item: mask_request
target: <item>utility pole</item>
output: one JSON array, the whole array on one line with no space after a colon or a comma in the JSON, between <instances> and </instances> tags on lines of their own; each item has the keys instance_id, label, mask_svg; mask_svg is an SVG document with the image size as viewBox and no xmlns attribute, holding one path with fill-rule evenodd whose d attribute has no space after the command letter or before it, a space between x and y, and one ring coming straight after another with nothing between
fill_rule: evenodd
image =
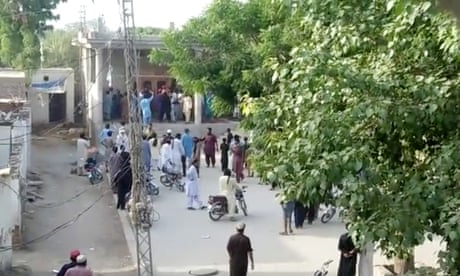
<instances>
[{"instance_id":1,"label":"utility pole","mask_svg":"<svg viewBox=\"0 0 460 276\"><path fill-rule=\"evenodd\" d=\"M86 33L86 7L85 5L81 5L80 7L79 14L80 31L83 33Z\"/></svg>"},{"instance_id":2,"label":"utility pole","mask_svg":"<svg viewBox=\"0 0 460 276\"><path fill-rule=\"evenodd\" d=\"M130 111L129 126L130 124L130 143L133 177L133 185L131 193L133 202L131 206L132 216L131 214L132 221L135 227L136 236L137 256L138 276L153 276L153 270L151 240L150 230L153 222L151 217L153 210L152 203L148 198L145 188L145 176L144 169L141 163L141 141L142 129L140 121L140 110L137 101L138 63L138 58L137 51L134 44L135 35L134 12L133 0L119 0L119 4L121 9L123 22L123 31L125 43L124 55L125 61L125 74L126 86Z\"/></svg>"}]
</instances>

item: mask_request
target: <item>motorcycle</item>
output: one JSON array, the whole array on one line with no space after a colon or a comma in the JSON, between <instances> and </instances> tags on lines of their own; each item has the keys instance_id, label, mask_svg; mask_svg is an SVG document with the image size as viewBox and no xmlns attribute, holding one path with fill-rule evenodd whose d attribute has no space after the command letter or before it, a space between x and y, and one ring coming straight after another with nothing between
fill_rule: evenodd
<instances>
[{"instance_id":1,"label":"motorcycle","mask_svg":"<svg viewBox=\"0 0 460 276\"><path fill-rule=\"evenodd\" d=\"M209 218L213 221L217 221L221 219L224 215L228 214L228 207L227 198L224 196L209 196L208 203L208 212ZM244 198L244 194L246 188L244 185L241 190L237 190L235 193L235 197L237 202L237 206L235 206L237 214L241 210L244 216L248 216L247 209L247 205Z\"/></svg>"},{"instance_id":2,"label":"motorcycle","mask_svg":"<svg viewBox=\"0 0 460 276\"><path fill-rule=\"evenodd\" d=\"M326 207L326 209L323 213L320 220L321 220L322 223L327 223L333 218L336 213L337 210L336 207L332 206L328 207Z\"/></svg>"},{"instance_id":3,"label":"motorcycle","mask_svg":"<svg viewBox=\"0 0 460 276\"><path fill-rule=\"evenodd\" d=\"M322 268L314 272L313 276L327 276L329 272L328 269L329 269L329 265L333 262L333 260L329 260L322 264Z\"/></svg>"},{"instance_id":4,"label":"motorcycle","mask_svg":"<svg viewBox=\"0 0 460 276\"><path fill-rule=\"evenodd\" d=\"M185 192L185 185L182 181L182 174L179 172L174 171L170 169L164 168L163 169L163 173L160 177L160 183L164 185L166 187L171 189L175 187L181 192Z\"/></svg>"},{"instance_id":5,"label":"motorcycle","mask_svg":"<svg viewBox=\"0 0 460 276\"><path fill-rule=\"evenodd\" d=\"M103 181L103 172L101 166L95 163L91 164L89 164L85 165L85 171L87 172L88 176L89 182L93 185L97 184Z\"/></svg>"},{"instance_id":6,"label":"motorcycle","mask_svg":"<svg viewBox=\"0 0 460 276\"><path fill-rule=\"evenodd\" d=\"M150 176L148 179L147 177L146 188L145 186L148 195L158 196L160 192L159 186L154 183L152 178Z\"/></svg>"}]
</instances>

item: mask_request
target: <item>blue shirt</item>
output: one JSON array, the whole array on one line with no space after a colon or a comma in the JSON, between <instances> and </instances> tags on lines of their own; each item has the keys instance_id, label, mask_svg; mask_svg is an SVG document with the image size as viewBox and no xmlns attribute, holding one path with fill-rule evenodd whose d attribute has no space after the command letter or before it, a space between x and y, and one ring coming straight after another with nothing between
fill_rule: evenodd
<instances>
[{"instance_id":1,"label":"blue shirt","mask_svg":"<svg viewBox=\"0 0 460 276\"><path fill-rule=\"evenodd\" d=\"M144 116L150 116L151 114L150 105L150 101L151 103L152 98L142 98L140 102L140 107Z\"/></svg>"},{"instance_id":2,"label":"blue shirt","mask_svg":"<svg viewBox=\"0 0 460 276\"><path fill-rule=\"evenodd\" d=\"M103 140L108 137L108 132L112 130L110 129L104 128L99 135L99 142L105 141Z\"/></svg>"},{"instance_id":3,"label":"blue shirt","mask_svg":"<svg viewBox=\"0 0 460 276\"><path fill-rule=\"evenodd\" d=\"M187 134L183 134L181 138L181 142L183 146L185 152L185 156L188 158L191 158L193 154L193 139L191 135Z\"/></svg>"}]
</instances>

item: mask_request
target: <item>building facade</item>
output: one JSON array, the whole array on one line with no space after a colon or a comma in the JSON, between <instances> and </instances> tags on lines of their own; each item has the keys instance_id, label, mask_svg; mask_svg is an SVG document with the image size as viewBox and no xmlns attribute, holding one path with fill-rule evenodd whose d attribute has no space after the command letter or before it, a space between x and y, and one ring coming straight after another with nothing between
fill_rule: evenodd
<instances>
[{"instance_id":1,"label":"building facade","mask_svg":"<svg viewBox=\"0 0 460 276\"><path fill-rule=\"evenodd\" d=\"M87 125L90 131L90 136L102 128L104 123L103 118L103 94L105 90L111 87L122 92L126 92L125 75L125 67L124 50L125 40L119 35L94 32L90 32L86 33L80 32L78 38L73 41L73 45L81 48L81 59L82 77L84 96L86 105ZM167 67L152 64L149 62L148 55L152 49L165 47L158 36L153 36L146 38L141 38L134 41L135 46L139 54L137 59L139 72L137 78L137 87L141 88L146 84L155 89L165 86L170 87L174 82L173 78L169 75ZM201 105L202 97L196 93L194 101L194 110L197 111L201 110ZM195 123L201 123L201 112L194 112Z\"/></svg>"},{"instance_id":2,"label":"building facade","mask_svg":"<svg viewBox=\"0 0 460 276\"><path fill-rule=\"evenodd\" d=\"M0 276L5 271L11 268L13 253L13 249L22 244L22 238L23 226L22 219L27 191L27 174L30 164L31 140L31 112L30 108L24 105L19 108L15 108L6 116L2 113L0 123L0 210L3 210L0 215Z\"/></svg>"},{"instance_id":3,"label":"building facade","mask_svg":"<svg viewBox=\"0 0 460 276\"><path fill-rule=\"evenodd\" d=\"M68 122L73 123L75 119L75 79L74 70L70 68L43 68L34 71L31 77L31 83L28 94L28 101L32 111L32 123L35 124L60 123Z\"/></svg>"}]
</instances>

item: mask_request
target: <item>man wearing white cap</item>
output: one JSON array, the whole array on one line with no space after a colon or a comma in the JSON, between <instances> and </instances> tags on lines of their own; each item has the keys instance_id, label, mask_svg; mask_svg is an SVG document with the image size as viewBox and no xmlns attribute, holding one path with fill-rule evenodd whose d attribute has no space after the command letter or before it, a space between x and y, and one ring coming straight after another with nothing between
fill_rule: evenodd
<instances>
[{"instance_id":1,"label":"man wearing white cap","mask_svg":"<svg viewBox=\"0 0 460 276\"><path fill-rule=\"evenodd\" d=\"M93 274L92 270L87 267L87 259L85 255L79 255L76 259L76 266L66 271L65 276L93 276Z\"/></svg>"},{"instance_id":2,"label":"man wearing white cap","mask_svg":"<svg viewBox=\"0 0 460 276\"><path fill-rule=\"evenodd\" d=\"M244 223L238 223L236 226L237 233L231 236L228 242L227 247L227 251L229 255L230 261L230 276L246 276L248 268L248 258L251 263L251 270L254 270L253 250L251 244L249 237L243 234L246 226Z\"/></svg>"}]
</instances>

